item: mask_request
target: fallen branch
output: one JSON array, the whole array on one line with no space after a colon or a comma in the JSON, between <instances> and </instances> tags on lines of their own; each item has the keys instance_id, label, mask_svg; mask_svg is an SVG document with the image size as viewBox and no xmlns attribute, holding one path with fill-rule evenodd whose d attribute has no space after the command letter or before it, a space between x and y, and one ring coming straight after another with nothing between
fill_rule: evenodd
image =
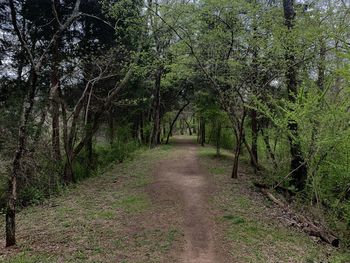
<instances>
[{"instance_id":1,"label":"fallen branch","mask_svg":"<svg viewBox=\"0 0 350 263\"><path fill-rule=\"evenodd\" d=\"M275 197L264 185L257 183L253 184L260 189L260 191L274 203L284 210L284 211L288 216L290 220L288 220L291 225L301 228L304 232L311 236L318 237L325 242L335 247L339 247L340 243L339 239L331 233L320 226L318 226L310 220L304 216L298 214L291 210L289 206L284 202Z\"/></svg>"}]
</instances>

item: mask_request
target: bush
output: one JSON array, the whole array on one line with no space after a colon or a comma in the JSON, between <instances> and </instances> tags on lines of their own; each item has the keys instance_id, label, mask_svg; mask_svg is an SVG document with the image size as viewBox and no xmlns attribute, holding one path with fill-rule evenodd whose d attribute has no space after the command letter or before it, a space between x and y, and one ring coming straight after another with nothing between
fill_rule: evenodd
<instances>
[{"instance_id":1,"label":"bush","mask_svg":"<svg viewBox=\"0 0 350 263\"><path fill-rule=\"evenodd\" d=\"M117 161L118 162L122 162L129 157L130 157L131 153L135 151L139 146L138 142L134 141L124 142L119 141L121 140L116 140L111 144L101 144L97 145L95 149L96 149L97 159L98 157L97 163L100 168L104 168L110 164Z\"/></svg>"}]
</instances>

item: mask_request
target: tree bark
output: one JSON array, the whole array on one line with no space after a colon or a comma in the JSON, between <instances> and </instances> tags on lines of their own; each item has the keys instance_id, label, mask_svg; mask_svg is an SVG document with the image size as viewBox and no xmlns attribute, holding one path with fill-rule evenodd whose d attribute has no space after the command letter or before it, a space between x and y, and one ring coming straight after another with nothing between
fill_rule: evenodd
<instances>
[{"instance_id":1,"label":"tree bark","mask_svg":"<svg viewBox=\"0 0 350 263\"><path fill-rule=\"evenodd\" d=\"M54 159L59 161L61 160L60 141L60 112L59 91L60 87L58 69L58 65L57 58L54 58L51 75L51 83L50 96L51 106L52 128L52 151ZM58 45L55 45L56 50L57 46ZM59 51L55 50L55 52L55 53ZM57 57L57 54L53 56Z\"/></svg>"},{"instance_id":2,"label":"tree bark","mask_svg":"<svg viewBox=\"0 0 350 263\"><path fill-rule=\"evenodd\" d=\"M52 154L54 159L61 162L60 138L60 99L59 94L60 84L59 71L60 57L59 50L60 40L60 36L58 36L55 42L52 46L51 53L52 57L51 74L51 81L50 94L52 125ZM55 8L57 16L59 16L60 4L58 0L54 0L53 4ZM59 26L58 21L54 21L54 28L56 31L59 30Z\"/></svg>"},{"instance_id":3,"label":"tree bark","mask_svg":"<svg viewBox=\"0 0 350 263\"><path fill-rule=\"evenodd\" d=\"M290 133L289 138L290 145L291 163L292 179L291 183L299 190L304 189L306 183L307 175L307 167L301 150L301 146L298 140L299 134L298 129L298 125L296 121L292 119L288 121L288 126ZM298 91L297 80L297 69L295 65L296 58L293 49L293 43L290 43L289 48L287 49L285 54L287 63L286 75L288 95L288 98L293 104L296 100L296 96ZM283 0L285 24L288 30L292 31L294 27L295 19L294 0Z\"/></svg>"},{"instance_id":4,"label":"tree bark","mask_svg":"<svg viewBox=\"0 0 350 263\"><path fill-rule=\"evenodd\" d=\"M251 151L252 153L250 162L255 168L255 172L258 165L258 128L257 111L253 109L251 111L251 122L252 140Z\"/></svg>"},{"instance_id":5,"label":"tree bark","mask_svg":"<svg viewBox=\"0 0 350 263\"><path fill-rule=\"evenodd\" d=\"M86 172L90 173L90 170L95 168L94 167L93 148L93 140L92 121L92 116L93 114L90 110L87 115L87 117L85 127L85 150L87 155L87 159L86 168L89 170Z\"/></svg>"},{"instance_id":6,"label":"tree bark","mask_svg":"<svg viewBox=\"0 0 350 263\"><path fill-rule=\"evenodd\" d=\"M233 125L233 129L236 140L236 143L234 153L234 161L232 171L231 178L238 178L238 174L239 158L241 151L242 144L244 141L244 125L246 116L246 112L243 108L243 111L241 119L234 115L234 112L231 113L232 119L231 117L231 121Z\"/></svg>"},{"instance_id":7,"label":"tree bark","mask_svg":"<svg viewBox=\"0 0 350 263\"><path fill-rule=\"evenodd\" d=\"M274 152L273 151L270 144L269 138L268 134L267 136L262 128L261 131L260 129L265 145L267 150L269 154L271 160L275 169L277 169L277 164Z\"/></svg>"},{"instance_id":8,"label":"tree bark","mask_svg":"<svg viewBox=\"0 0 350 263\"><path fill-rule=\"evenodd\" d=\"M141 143L145 143L144 128L144 114L143 111L140 115L140 123L139 127L140 139Z\"/></svg>"},{"instance_id":9,"label":"tree bark","mask_svg":"<svg viewBox=\"0 0 350 263\"><path fill-rule=\"evenodd\" d=\"M150 139L150 148L153 148L157 146L159 141L160 129L160 118L161 94L161 80L163 72L163 68L158 68L156 75L155 86L155 94L153 110L153 126Z\"/></svg>"},{"instance_id":10,"label":"tree bark","mask_svg":"<svg viewBox=\"0 0 350 263\"><path fill-rule=\"evenodd\" d=\"M184 120L182 117L180 120L180 134L183 135L184 135Z\"/></svg>"},{"instance_id":11,"label":"tree bark","mask_svg":"<svg viewBox=\"0 0 350 263\"><path fill-rule=\"evenodd\" d=\"M237 139L237 140L234 153L234 161L232 171L231 178L235 179L238 178L238 174L239 158L241 151L242 139L241 137L243 136L239 136Z\"/></svg>"},{"instance_id":12,"label":"tree bark","mask_svg":"<svg viewBox=\"0 0 350 263\"><path fill-rule=\"evenodd\" d=\"M201 146L205 146L204 145L206 141L206 136L205 125L205 121L204 117L200 117L200 131L201 135L200 136L200 140Z\"/></svg>"},{"instance_id":13,"label":"tree bark","mask_svg":"<svg viewBox=\"0 0 350 263\"><path fill-rule=\"evenodd\" d=\"M18 134L18 144L17 149L14 156L11 173L9 177L8 186L8 198L6 210L6 247L16 245L16 226L15 222L16 214L17 188L17 179L20 175L21 171L21 161L23 157L25 150L27 142L28 136L29 121L32 111L34 103L37 84L37 74L34 69L32 69L30 75L31 80L26 99L23 104L22 108L22 112L21 121Z\"/></svg>"},{"instance_id":14,"label":"tree bark","mask_svg":"<svg viewBox=\"0 0 350 263\"><path fill-rule=\"evenodd\" d=\"M190 103L188 100L187 103L183 105L177 113L171 124L169 128L169 131L167 136L166 143L167 144L169 143L169 139L172 134L173 128L178 118L182 112Z\"/></svg>"},{"instance_id":15,"label":"tree bark","mask_svg":"<svg viewBox=\"0 0 350 263\"><path fill-rule=\"evenodd\" d=\"M246 147L247 150L250 156L251 164L253 167L255 171L255 172L260 170L259 164L258 164L257 160L256 160L251 148L248 143L244 135L243 136L243 142Z\"/></svg>"},{"instance_id":16,"label":"tree bark","mask_svg":"<svg viewBox=\"0 0 350 263\"><path fill-rule=\"evenodd\" d=\"M220 121L218 124L217 131L216 146L216 154L219 158L220 154L220 148L221 144L220 146L221 140L221 134L222 126Z\"/></svg>"}]
</instances>

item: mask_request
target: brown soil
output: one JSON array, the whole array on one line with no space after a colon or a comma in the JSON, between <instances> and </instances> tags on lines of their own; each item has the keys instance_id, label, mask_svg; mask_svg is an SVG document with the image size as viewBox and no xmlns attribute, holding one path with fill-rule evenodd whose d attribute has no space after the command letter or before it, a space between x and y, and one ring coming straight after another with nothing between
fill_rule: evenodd
<instances>
[{"instance_id":1,"label":"brown soil","mask_svg":"<svg viewBox=\"0 0 350 263\"><path fill-rule=\"evenodd\" d=\"M180 202L180 210L177 216L182 218L185 243L178 251L174 252L177 256L179 262L194 263L206 263L223 262L223 256L218 254L217 236L215 236L215 226L213 213L209 204L209 197L214 191L213 183L209 174L201 168L197 155L198 146L188 139L176 139L176 145L179 155L173 159L165 160L159 163L155 170L155 182L151 187L152 196L163 202L165 198L169 204Z\"/></svg>"}]
</instances>

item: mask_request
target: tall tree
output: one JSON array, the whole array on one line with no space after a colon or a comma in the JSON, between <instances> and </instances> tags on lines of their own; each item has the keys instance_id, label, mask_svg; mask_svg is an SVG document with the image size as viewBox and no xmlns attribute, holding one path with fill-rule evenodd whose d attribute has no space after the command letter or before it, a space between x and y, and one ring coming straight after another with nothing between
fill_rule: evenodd
<instances>
[{"instance_id":1,"label":"tall tree","mask_svg":"<svg viewBox=\"0 0 350 263\"><path fill-rule=\"evenodd\" d=\"M295 49L296 47L293 32L295 21L296 14L294 6L294 0L284 0L283 5L285 24L287 28L287 48L285 52L285 56L287 65L286 70L286 75L285 75L287 83L288 98L292 103L296 101L296 97L298 92L298 70L296 64L296 60ZM288 125L290 132L289 139L290 143L291 163L292 183L298 190L302 190L305 186L307 177L307 165L304 159L299 140L298 125L296 120L290 119Z\"/></svg>"}]
</instances>

